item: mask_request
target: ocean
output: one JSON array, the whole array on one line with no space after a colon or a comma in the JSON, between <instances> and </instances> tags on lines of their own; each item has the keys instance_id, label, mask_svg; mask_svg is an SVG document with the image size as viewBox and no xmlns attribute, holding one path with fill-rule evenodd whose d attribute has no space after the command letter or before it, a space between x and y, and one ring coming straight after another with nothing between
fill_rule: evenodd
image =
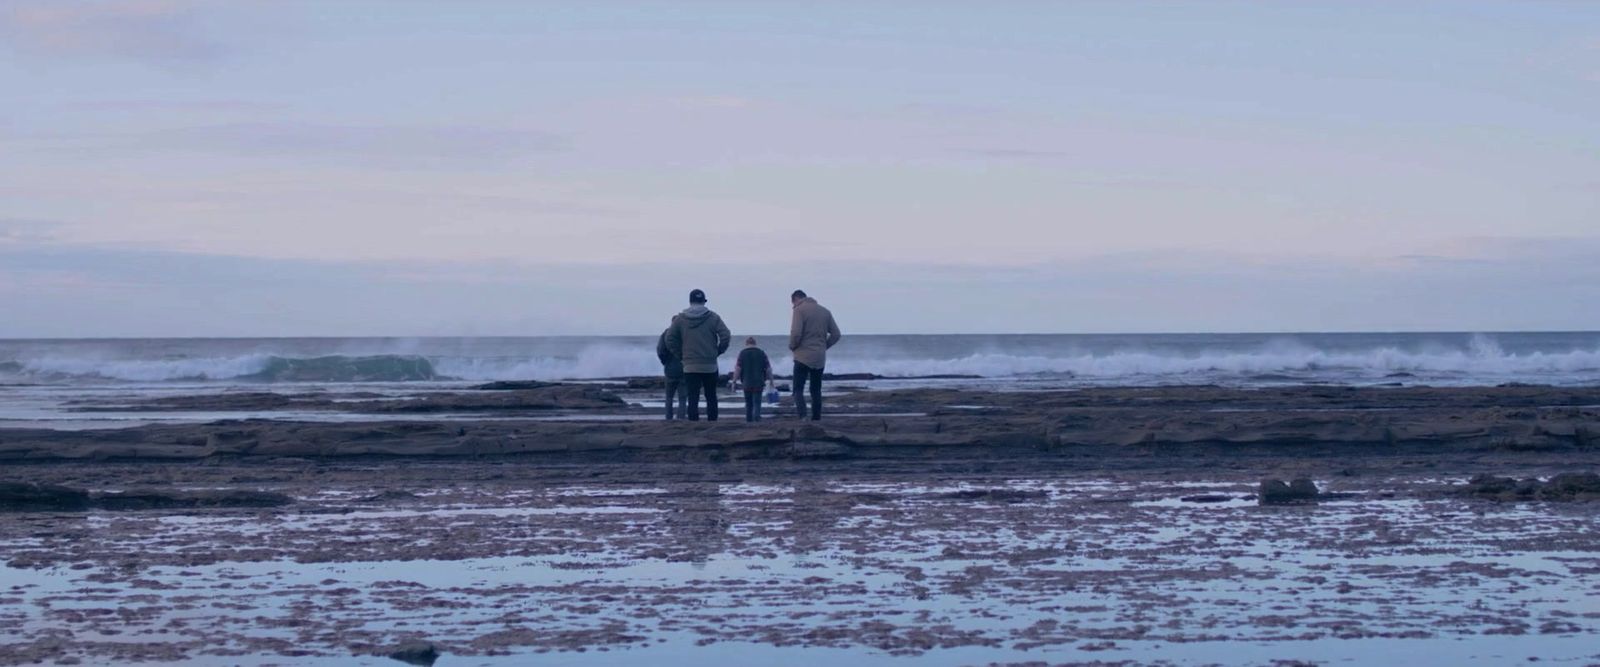
<instances>
[{"instance_id":1,"label":"ocean","mask_svg":"<svg viewBox=\"0 0 1600 667\"><path fill-rule=\"evenodd\" d=\"M248 411L118 411L115 406L174 396L258 391L344 395L354 402L378 396L408 397L499 380L592 380L659 375L654 337L348 338L0 340L0 427L68 429L113 428L160 422L200 423L225 419L364 420L397 418L353 412L274 410ZM1600 332L1557 333L1392 333L1037 335L849 335L829 354L829 373L874 375L828 384L833 391L850 386L881 389L933 386L1012 391L1111 386L1202 385L1257 387L1304 384L1480 386L1516 383L1574 386L1600 384ZM772 352L776 371L784 376L792 365L784 336L758 336L759 345ZM722 370L731 372L731 350Z\"/></svg>"},{"instance_id":2,"label":"ocean","mask_svg":"<svg viewBox=\"0 0 1600 667\"><path fill-rule=\"evenodd\" d=\"M1281 384L1373 384L1492 385L1512 382L1560 385L1600 384L1600 332L1472 333L1407 333L946 335L850 335L829 354L829 373L872 374L907 383L924 376L971 376L937 382L969 382L1004 388L1194 384L1253 386ZM11 385L129 387L178 383L253 386L287 383L452 383L500 380L581 380L654 375L661 372L654 353L655 337L349 338L0 340L0 383ZM791 365L783 336L758 336L759 344L771 352L781 374Z\"/></svg>"}]
</instances>

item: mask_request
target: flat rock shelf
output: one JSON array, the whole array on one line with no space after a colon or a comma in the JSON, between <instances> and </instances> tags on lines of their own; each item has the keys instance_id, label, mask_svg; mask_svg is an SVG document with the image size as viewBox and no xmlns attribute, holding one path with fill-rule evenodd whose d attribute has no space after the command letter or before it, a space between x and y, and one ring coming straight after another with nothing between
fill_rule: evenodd
<instances>
[{"instance_id":1,"label":"flat rock shelf","mask_svg":"<svg viewBox=\"0 0 1600 667\"><path fill-rule=\"evenodd\" d=\"M1592 664L1600 659L1600 507L1590 490L1600 459L1595 441L1600 390L1511 387L1463 390L1310 388L1251 391L1201 387L1009 393L932 390L843 393L826 421L660 423L625 390L567 391L559 417L505 413L533 398L499 399L460 419L343 422L247 420L80 431L0 430L0 599L0 664L522 664L1011 665L1112 664L1370 664L1402 658L1422 664ZM1313 492L1290 503L1262 503L1263 480L1292 480Z\"/></svg>"}]
</instances>

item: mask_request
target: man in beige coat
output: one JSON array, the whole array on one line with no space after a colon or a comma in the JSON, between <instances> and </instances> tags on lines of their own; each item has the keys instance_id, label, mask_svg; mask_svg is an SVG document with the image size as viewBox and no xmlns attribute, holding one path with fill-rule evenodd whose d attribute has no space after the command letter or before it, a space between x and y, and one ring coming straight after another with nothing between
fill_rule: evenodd
<instances>
[{"instance_id":1,"label":"man in beige coat","mask_svg":"<svg viewBox=\"0 0 1600 667\"><path fill-rule=\"evenodd\" d=\"M789 344L794 360L793 393L799 419L805 419L807 415L805 395L806 384L810 383L811 399L810 419L820 421L822 408L822 382L827 350L839 342L841 333L831 312L801 290L795 290L790 297L793 309Z\"/></svg>"}]
</instances>

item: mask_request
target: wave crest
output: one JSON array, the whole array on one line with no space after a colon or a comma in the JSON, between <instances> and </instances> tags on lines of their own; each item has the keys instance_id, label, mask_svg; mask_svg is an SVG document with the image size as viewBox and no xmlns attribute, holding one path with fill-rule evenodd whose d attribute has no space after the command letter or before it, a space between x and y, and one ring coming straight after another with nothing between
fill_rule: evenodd
<instances>
[{"instance_id":1,"label":"wave crest","mask_svg":"<svg viewBox=\"0 0 1600 667\"><path fill-rule=\"evenodd\" d=\"M891 377L967 375L989 378L1061 378L1093 384L1189 382L1364 382L1399 374L1414 376L1418 382L1477 384L1519 381L1566 384L1600 382L1600 346L1509 353L1491 336L1477 336L1451 345L1420 345L1415 348L1376 345L1359 348L1316 347L1293 339L1271 340L1248 348L1214 349L1145 346L1087 351L1064 345L1059 349L950 349L942 355L915 352L914 342L901 343L890 337L864 337L831 353L827 370L836 373L868 373ZM0 377L49 382L94 381L380 382L596 379L660 374L652 344L606 341L553 354L539 354L536 340L530 354L485 354L464 350L449 354L393 354L305 356L259 353L232 356L129 359L61 356L0 360ZM793 363L786 354L773 354L773 362L782 373ZM732 370L732 353L724 358L723 371Z\"/></svg>"},{"instance_id":2,"label":"wave crest","mask_svg":"<svg viewBox=\"0 0 1600 667\"><path fill-rule=\"evenodd\" d=\"M873 360L842 358L828 369L840 373L870 372L888 376L917 376L943 374L962 374L996 378L1048 375L1093 378L1184 376L1244 376L1277 373L1316 373L1378 376L1395 373L1471 375L1484 377L1592 372L1600 374L1600 350L1544 353L1486 355L1473 352L1410 352L1389 347L1358 352L1328 352L1319 350L1234 352L1217 352L1186 355L1138 351L1121 351L1099 355L1047 356L1017 356L1005 354L976 354L954 359L887 359Z\"/></svg>"},{"instance_id":3,"label":"wave crest","mask_svg":"<svg viewBox=\"0 0 1600 667\"><path fill-rule=\"evenodd\" d=\"M399 382L443 379L434 369L430 360L420 356L386 355L355 357L336 355L307 358L284 357L262 354L253 354L235 357L131 360L48 358L0 363L0 373L36 380L64 380L89 379L143 382L236 380L262 382Z\"/></svg>"}]
</instances>

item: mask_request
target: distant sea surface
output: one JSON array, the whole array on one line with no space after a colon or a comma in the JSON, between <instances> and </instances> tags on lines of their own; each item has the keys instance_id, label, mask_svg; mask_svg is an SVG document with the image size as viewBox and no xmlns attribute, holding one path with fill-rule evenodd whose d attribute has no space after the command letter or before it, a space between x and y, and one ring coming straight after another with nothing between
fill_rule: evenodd
<instances>
[{"instance_id":1,"label":"distant sea surface","mask_svg":"<svg viewBox=\"0 0 1600 667\"><path fill-rule=\"evenodd\" d=\"M339 394L358 402L375 396L406 397L496 380L584 380L660 374L653 337L361 338L0 340L0 427L113 428L150 423L203 422L227 419L364 420L398 417L333 411L145 411L119 408L157 397L249 391ZM848 335L829 355L828 372L881 375L884 379L848 383L875 388L950 386L1003 391L1108 386L1208 384L1242 387L1309 384L1394 385L1600 384L1600 332L1557 333L1233 334L1120 335ZM784 336L758 336L759 344L771 353L779 375L792 367ZM723 372L730 371L741 336L724 359ZM467 415L430 415L431 419L471 417Z\"/></svg>"},{"instance_id":2,"label":"distant sea surface","mask_svg":"<svg viewBox=\"0 0 1600 667\"><path fill-rule=\"evenodd\" d=\"M1248 386L1301 383L1487 385L1515 382L1563 385L1600 384L1600 332L1518 333L1437 333L950 335L850 335L829 354L829 373L868 373L899 378L936 375L976 376L986 385L1029 387L1184 384ZM255 385L281 383L444 383L531 379L590 379L659 374L652 337L489 337L481 338L355 338L0 340L0 383L43 385L127 385L177 383ZM791 364L782 335L757 337L784 374ZM727 371L742 338L726 358Z\"/></svg>"}]
</instances>

